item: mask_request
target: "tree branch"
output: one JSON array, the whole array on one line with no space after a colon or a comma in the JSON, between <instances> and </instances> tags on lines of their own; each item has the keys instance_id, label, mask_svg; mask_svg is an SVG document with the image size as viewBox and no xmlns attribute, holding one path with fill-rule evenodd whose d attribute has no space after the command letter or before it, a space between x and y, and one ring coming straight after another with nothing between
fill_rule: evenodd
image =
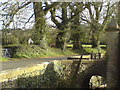
<instances>
[{"instance_id":1,"label":"tree branch","mask_svg":"<svg viewBox=\"0 0 120 90\"><path fill-rule=\"evenodd\" d=\"M85 7L88 9L90 16L91 21L94 22L94 17L92 13L91 4L89 1L86 5L85 3Z\"/></svg>"},{"instance_id":2,"label":"tree branch","mask_svg":"<svg viewBox=\"0 0 120 90\"><path fill-rule=\"evenodd\" d=\"M63 19L59 16L55 16L57 17L62 20Z\"/></svg>"},{"instance_id":3,"label":"tree branch","mask_svg":"<svg viewBox=\"0 0 120 90\"><path fill-rule=\"evenodd\" d=\"M5 25L6 28L11 24L9 23L13 22L14 15L21 9L30 4L32 2L28 2L26 3L20 7L19 7L16 9L15 9L8 14L11 18L9 22L6 24Z\"/></svg>"},{"instance_id":4,"label":"tree branch","mask_svg":"<svg viewBox=\"0 0 120 90\"><path fill-rule=\"evenodd\" d=\"M55 2L49 5L48 5L46 1L45 5L46 3L46 8L44 10L45 13L47 13L47 11L51 9L52 8L53 8L59 4L59 2Z\"/></svg>"},{"instance_id":5,"label":"tree branch","mask_svg":"<svg viewBox=\"0 0 120 90\"><path fill-rule=\"evenodd\" d=\"M56 17L55 14L55 9L52 10L50 10L51 14L51 20L55 23L57 27L62 25L54 18Z\"/></svg>"},{"instance_id":6,"label":"tree branch","mask_svg":"<svg viewBox=\"0 0 120 90\"><path fill-rule=\"evenodd\" d=\"M24 28L26 25L34 15L34 12L27 21L28 22L25 22Z\"/></svg>"}]
</instances>

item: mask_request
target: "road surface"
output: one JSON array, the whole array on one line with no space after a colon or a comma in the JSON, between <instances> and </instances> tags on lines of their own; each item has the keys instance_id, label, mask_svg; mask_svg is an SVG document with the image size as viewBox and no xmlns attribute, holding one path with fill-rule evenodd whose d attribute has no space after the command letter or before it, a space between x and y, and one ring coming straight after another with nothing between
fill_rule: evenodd
<instances>
[{"instance_id":1,"label":"road surface","mask_svg":"<svg viewBox=\"0 0 120 90\"><path fill-rule=\"evenodd\" d=\"M14 61L10 60L12 61L0 62L1 64L2 62L2 71L7 70L19 68L24 67L31 65L38 64L45 62L49 62L53 60L65 60L68 58L66 57L52 57L50 58L33 58L29 59L17 60L12 60Z\"/></svg>"}]
</instances>

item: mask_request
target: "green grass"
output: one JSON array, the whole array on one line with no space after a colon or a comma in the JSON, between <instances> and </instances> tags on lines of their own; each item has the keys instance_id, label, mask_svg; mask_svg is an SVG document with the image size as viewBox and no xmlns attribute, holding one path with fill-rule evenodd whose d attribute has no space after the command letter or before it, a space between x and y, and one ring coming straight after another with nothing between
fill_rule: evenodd
<instances>
[{"instance_id":1,"label":"green grass","mask_svg":"<svg viewBox=\"0 0 120 90\"><path fill-rule=\"evenodd\" d=\"M106 47L106 45L100 45L100 47Z\"/></svg>"},{"instance_id":2,"label":"green grass","mask_svg":"<svg viewBox=\"0 0 120 90\"><path fill-rule=\"evenodd\" d=\"M91 45L82 45L83 48L91 48L93 46Z\"/></svg>"},{"instance_id":3,"label":"green grass","mask_svg":"<svg viewBox=\"0 0 120 90\"><path fill-rule=\"evenodd\" d=\"M0 57L0 61L2 62L5 61L9 61L9 59L8 58Z\"/></svg>"},{"instance_id":4,"label":"green grass","mask_svg":"<svg viewBox=\"0 0 120 90\"><path fill-rule=\"evenodd\" d=\"M83 47L86 47L84 49L80 50L73 50L70 48L71 49L67 49L63 51L59 49L55 48L49 48L48 46L48 50L40 49L42 48L38 45L19 45L19 48L17 48L17 51L15 55L14 54L14 58L25 58L40 57L45 57L56 56L60 56L75 55L79 55L83 53L98 53L98 52L97 48L92 48L91 49L92 45L83 45ZM100 49L100 53L105 53L106 51L102 49ZM7 61L10 59L4 58L0 61ZM70 44L66 46L71 47L74 45ZM16 46L14 45L8 45L12 47L12 46ZM101 45L104 46L106 45Z\"/></svg>"},{"instance_id":5,"label":"green grass","mask_svg":"<svg viewBox=\"0 0 120 90\"><path fill-rule=\"evenodd\" d=\"M72 44L68 44L67 47L71 47L72 49L73 45Z\"/></svg>"},{"instance_id":6,"label":"green grass","mask_svg":"<svg viewBox=\"0 0 120 90\"><path fill-rule=\"evenodd\" d=\"M96 48L83 48L87 51L85 52L92 53L98 53L98 49ZM103 49L100 49L99 52L105 54L107 52Z\"/></svg>"},{"instance_id":7,"label":"green grass","mask_svg":"<svg viewBox=\"0 0 120 90\"><path fill-rule=\"evenodd\" d=\"M91 45L82 45L83 48L91 48L93 46ZM67 47L72 48L74 46L72 44L68 44ZM100 47L106 47L106 45L100 45Z\"/></svg>"},{"instance_id":8,"label":"green grass","mask_svg":"<svg viewBox=\"0 0 120 90\"><path fill-rule=\"evenodd\" d=\"M92 47L92 45L82 45L82 47ZM72 48L74 46L71 44L69 44L66 46Z\"/></svg>"},{"instance_id":9,"label":"green grass","mask_svg":"<svg viewBox=\"0 0 120 90\"><path fill-rule=\"evenodd\" d=\"M83 53L98 53L98 49L96 48L92 48L91 49L92 45L82 45L82 46L86 52ZM105 50L101 48L99 51L101 53L105 54L107 52ZM72 48L74 46L72 44L68 44L67 47ZM106 45L100 45L100 47L106 47Z\"/></svg>"},{"instance_id":10,"label":"green grass","mask_svg":"<svg viewBox=\"0 0 120 90\"><path fill-rule=\"evenodd\" d=\"M39 46L35 45L31 45L27 46L28 45L24 46L26 45L22 46L19 48L17 50L16 55L15 53L14 58L24 58L39 57L44 57L55 56L59 56L63 55L61 56L68 55L77 55L83 52L82 50L78 50L74 51L69 49L68 51L68 49L63 51L59 49L55 48L48 48L48 50L41 49Z\"/></svg>"}]
</instances>

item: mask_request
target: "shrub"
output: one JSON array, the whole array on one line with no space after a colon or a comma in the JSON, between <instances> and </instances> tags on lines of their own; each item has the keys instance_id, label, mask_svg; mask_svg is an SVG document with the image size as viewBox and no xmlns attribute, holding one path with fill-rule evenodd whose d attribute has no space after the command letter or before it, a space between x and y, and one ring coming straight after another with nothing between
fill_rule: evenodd
<instances>
[{"instance_id":1,"label":"shrub","mask_svg":"<svg viewBox=\"0 0 120 90\"><path fill-rule=\"evenodd\" d=\"M45 28L47 29L46 38L47 44L51 47L55 47L56 36L58 31L57 29L49 27Z\"/></svg>"},{"instance_id":2,"label":"shrub","mask_svg":"<svg viewBox=\"0 0 120 90\"><path fill-rule=\"evenodd\" d=\"M19 39L17 38L13 35L3 35L2 39L2 43L3 45L14 44L19 44Z\"/></svg>"}]
</instances>

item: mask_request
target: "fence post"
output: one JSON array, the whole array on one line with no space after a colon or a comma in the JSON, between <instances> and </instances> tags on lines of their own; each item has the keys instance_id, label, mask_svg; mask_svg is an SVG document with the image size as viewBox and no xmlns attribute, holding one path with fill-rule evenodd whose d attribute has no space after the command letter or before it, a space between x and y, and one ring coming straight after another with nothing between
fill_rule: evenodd
<instances>
[{"instance_id":1,"label":"fence post","mask_svg":"<svg viewBox=\"0 0 120 90\"><path fill-rule=\"evenodd\" d=\"M99 51L98 53L98 57L100 60L101 56L101 53Z\"/></svg>"},{"instance_id":2,"label":"fence post","mask_svg":"<svg viewBox=\"0 0 120 90\"><path fill-rule=\"evenodd\" d=\"M93 51L91 54L91 61L93 58Z\"/></svg>"}]
</instances>

